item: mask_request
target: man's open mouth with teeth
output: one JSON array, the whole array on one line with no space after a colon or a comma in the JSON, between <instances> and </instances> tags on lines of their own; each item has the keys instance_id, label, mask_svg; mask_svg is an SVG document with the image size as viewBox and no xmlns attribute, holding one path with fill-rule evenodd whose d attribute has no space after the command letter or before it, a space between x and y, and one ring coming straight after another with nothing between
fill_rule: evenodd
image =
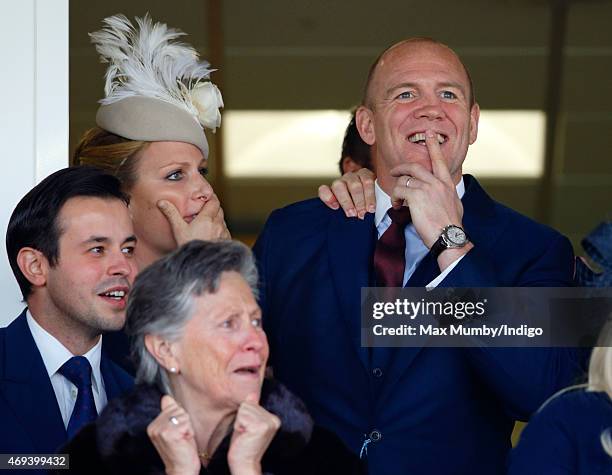
<instances>
[{"instance_id":1,"label":"man's open mouth with teeth","mask_svg":"<svg viewBox=\"0 0 612 475\"><path fill-rule=\"evenodd\" d=\"M426 146L426 137L425 132L419 132L413 134L408 137L408 141L421 145ZM447 136L443 134L437 133L436 135L439 144L443 144L448 140Z\"/></svg>"},{"instance_id":2,"label":"man's open mouth with teeth","mask_svg":"<svg viewBox=\"0 0 612 475\"><path fill-rule=\"evenodd\" d=\"M112 303L121 306L125 306L127 300L127 296L129 292L129 287L114 287L98 294L99 296Z\"/></svg>"}]
</instances>

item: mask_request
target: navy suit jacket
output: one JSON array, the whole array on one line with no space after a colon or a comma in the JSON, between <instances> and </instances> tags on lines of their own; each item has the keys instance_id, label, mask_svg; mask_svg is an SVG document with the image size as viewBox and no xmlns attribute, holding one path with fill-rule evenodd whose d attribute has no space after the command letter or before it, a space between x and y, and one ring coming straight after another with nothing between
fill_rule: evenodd
<instances>
[{"instance_id":1,"label":"navy suit jacket","mask_svg":"<svg viewBox=\"0 0 612 475\"><path fill-rule=\"evenodd\" d=\"M28 326L25 311L7 327L0 329L0 453L30 453L47 454L54 453L67 442L67 435L55 394L42 359ZM122 394L133 387L133 379L103 354L101 361L101 370L108 401Z\"/></svg>"},{"instance_id":2,"label":"navy suit jacket","mask_svg":"<svg viewBox=\"0 0 612 475\"><path fill-rule=\"evenodd\" d=\"M610 431L612 436L612 401L606 393L586 391L582 389L568 392L560 395L549 402L535 415L522 433L518 446L512 451L508 475L612 475L612 456L606 453L601 442L601 436L604 431Z\"/></svg>"},{"instance_id":3,"label":"navy suit jacket","mask_svg":"<svg viewBox=\"0 0 612 475\"><path fill-rule=\"evenodd\" d=\"M572 382L584 363L584 353L572 349L466 348L378 348L369 350L360 346L360 289L372 282L371 264L376 241L373 214L368 214L365 220L347 219L342 211L332 211L317 199L301 202L272 213L255 246L262 286L260 300L271 348L271 362L275 376L304 400L317 423L335 432L358 454L366 437L377 439L368 445L367 455L369 474L503 474L515 419L527 419L548 396ZM569 241L560 234L492 200L473 177L465 175L466 192L462 200L464 208L463 224L475 246L440 284L449 287L532 286L570 286L573 279L573 253ZM407 285L424 286L440 273L435 259L426 255Z\"/></svg>"}]
</instances>

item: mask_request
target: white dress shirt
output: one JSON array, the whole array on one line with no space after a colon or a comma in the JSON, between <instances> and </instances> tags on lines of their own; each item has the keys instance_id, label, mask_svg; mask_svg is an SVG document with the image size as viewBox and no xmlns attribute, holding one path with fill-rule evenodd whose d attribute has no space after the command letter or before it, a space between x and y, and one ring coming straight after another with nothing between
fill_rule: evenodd
<instances>
[{"instance_id":1,"label":"white dress shirt","mask_svg":"<svg viewBox=\"0 0 612 475\"><path fill-rule=\"evenodd\" d=\"M421 261L427 254L429 250L417 233L414 225L411 223L405 227L406 250L405 251L405 260L406 264L404 272L403 285L405 286ZM375 224L379 239L392 223L391 219L386 211L392 206L390 196L383 191L376 179L375 184L376 210L375 213ZM464 254L451 263L451 264L425 287L429 289L437 287L459 262L466 255ZM466 188L462 177L455 187L460 200L463 196Z\"/></svg>"},{"instance_id":2,"label":"white dress shirt","mask_svg":"<svg viewBox=\"0 0 612 475\"><path fill-rule=\"evenodd\" d=\"M39 325L27 309L26 318L30 331L41 355L56 397L65 427L67 428L76 400L78 392L77 387L60 373L58 371L64 363L74 356L66 347ZM107 398L103 380L100 369L102 338L101 336L98 343L83 356L88 360L92 368L92 386L95 404L99 414L107 403Z\"/></svg>"}]
</instances>

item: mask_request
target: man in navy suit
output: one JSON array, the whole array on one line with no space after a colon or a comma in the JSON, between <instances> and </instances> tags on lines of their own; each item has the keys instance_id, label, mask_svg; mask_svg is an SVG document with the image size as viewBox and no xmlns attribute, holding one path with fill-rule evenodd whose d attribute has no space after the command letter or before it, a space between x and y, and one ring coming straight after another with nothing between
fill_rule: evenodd
<instances>
[{"instance_id":1,"label":"man in navy suit","mask_svg":"<svg viewBox=\"0 0 612 475\"><path fill-rule=\"evenodd\" d=\"M133 384L132 378L102 354L102 331L121 329L124 324L126 299L136 272L133 253L136 241L125 197L120 190L120 183L113 177L88 167L61 169L38 184L19 202L10 219L6 239L8 258L28 308L8 326L0 331L0 453L54 453L83 425L95 418L109 400L128 390Z\"/></svg>"},{"instance_id":2,"label":"man in navy suit","mask_svg":"<svg viewBox=\"0 0 612 475\"><path fill-rule=\"evenodd\" d=\"M256 244L262 287L260 301L271 348L271 361L276 377L303 398L317 423L336 432L356 452L367 458L370 474L489 474L504 473L514 419L527 419L549 395L572 381L582 361L578 352L564 349L510 348L362 348L360 342L360 289L369 285L475 287L508 286L566 286L572 283L573 255L570 243L556 231L534 222L491 199L472 176L462 176L462 165L469 147L477 138L479 109L468 72L456 54L448 47L430 39L411 39L392 46L380 56L370 70L362 104L357 111L357 124L362 138L376 150L376 212L353 220L313 199L273 212ZM385 235L389 230L402 244L393 259L383 253L396 246ZM412 223L402 222L399 216L407 206Z\"/></svg>"}]
</instances>

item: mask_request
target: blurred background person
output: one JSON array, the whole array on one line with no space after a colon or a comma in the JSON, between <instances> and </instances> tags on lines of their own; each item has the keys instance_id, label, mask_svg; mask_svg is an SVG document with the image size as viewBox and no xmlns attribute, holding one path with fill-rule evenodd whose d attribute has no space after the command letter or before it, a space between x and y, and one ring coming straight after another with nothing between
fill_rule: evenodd
<instances>
[{"instance_id":1,"label":"blurred background person","mask_svg":"<svg viewBox=\"0 0 612 475\"><path fill-rule=\"evenodd\" d=\"M576 281L579 286L590 287L612 287L612 220L600 222L581 242L583 247L593 264L589 263L585 257L577 257L576 262ZM594 269L595 265L599 267Z\"/></svg>"},{"instance_id":2,"label":"blurred background person","mask_svg":"<svg viewBox=\"0 0 612 475\"><path fill-rule=\"evenodd\" d=\"M264 377L269 348L261 323L261 312L254 297L257 287L257 272L252 254L246 246L235 241L215 242L192 241L172 254L156 262L139 274L130 297L127 330L133 339L133 352L137 365L137 385L133 393L112 403L96 423L87 427L66 449L70 455L71 469L77 473L147 474L152 473L273 474L346 474L361 473L360 461L345 448L339 438L313 424L302 402L280 384Z\"/></svg>"},{"instance_id":3,"label":"blurred background person","mask_svg":"<svg viewBox=\"0 0 612 475\"><path fill-rule=\"evenodd\" d=\"M344 174L348 172L355 172L363 167L373 171L373 164L371 148L367 143L363 141L356 126L355 117L356 108L351 111L351 118L344 135L341 152L341 157L339 163L340 174Z\"/></svg>"}]
</instances>

